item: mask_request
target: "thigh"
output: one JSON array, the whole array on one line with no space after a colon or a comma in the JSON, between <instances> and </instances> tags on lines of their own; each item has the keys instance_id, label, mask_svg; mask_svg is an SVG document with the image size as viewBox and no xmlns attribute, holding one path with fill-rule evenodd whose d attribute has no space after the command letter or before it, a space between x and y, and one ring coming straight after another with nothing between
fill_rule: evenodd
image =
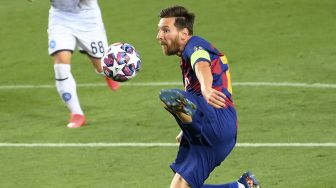
<instances>
[{"instance_id":1,"label":"thigh","mask_svg":"<svg viewBox=\"0 0 336 188\"><path fill-rule=\"evenodd\" d=\"M48 29L48 39L49 47L48 49L49 55L53 55L58 52L66 50L67 51L71 51L71 52L75 49L76 45L76 40L73 34L72 33L71 29L61 25L50 25Z\"/></svg>"},{"instance_id":2,"label":"thigh","mask_svg":"<svg viewBox=\"0 0 336 188\"><path fill-rule=\"evenodd\" d=\"M79 50L83 53L87 53L90 57L95 58L102 58L106 49L107 51L108 45L106 34L104 29L102 28L98 28L95 30L83 32L79 31L73 34L75 34L78 44Z\"/></svg>"},{"instance_id":3,"label":"thigh","mask_svg":"<svg viewBox=\"0 0 336 188\"><path fill-rule=\"evenodd\" d=\"M196 105L196 111L192 116L192 121L189 123L184 123L177 118L176 115L174 116L179 125L183 132L184 136L191 144L204 145L208 145L210 144L206 138L209 136L205 134L205 133L203 129L207 127L211 127L213 122L214 122L215 117L214 116L213 110L206 102L203 98L181 90L176 90L178 91L183 95L190 101Z\"/></svg>"},{"instance_id":4,"label":"thigh","mask_svg":"<svg viewBox=\"0 0 336 188\"><path fill-rule=\"evenodd\" d=\"M197 108L196 112L192 115L192 122L184 124L183 122L177 120L180 126L188 138L190 139L191 143L203 145L209 145L214 146L221 145L225 142L230 142L236 138L237 128L237 119L236 112L234 108L229 106L227 108L219 109L213 107L207 103L203 97L194 95L190 93L184 91L180 91L186 98L195 104Z\"/></svg>"},{"instance_id":5,"label":"thigh","mask_svg":"<svg viewBox=\"0 0 336 188\"><path fill-rule=\"evenodd\" d=\"M187 144L183 143L180 146L175 162L170 165L171 169L176 173L180 175L187 184L194 188L202 187L204 181L208 178L210 174L229 154L232 150L236 141L232 140L231 142L225 143L228 145L223 145L215 147L198 145L192 144Z\"/></svg>"}]
</instances>

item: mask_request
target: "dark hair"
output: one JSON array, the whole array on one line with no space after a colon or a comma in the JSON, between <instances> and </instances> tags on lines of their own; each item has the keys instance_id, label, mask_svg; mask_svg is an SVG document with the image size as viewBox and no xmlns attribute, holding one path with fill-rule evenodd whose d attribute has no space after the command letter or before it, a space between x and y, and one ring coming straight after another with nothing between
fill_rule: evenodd
<instances>
[{"instance_id":1,"label":"dark hair","mask_svg":"<svg viewBox=\"0 0 336 188\"><path fill-rule=\"evenodd\" d=\"M191 12L188 12L188 11L185 7L176 5L177 6L172 6L164 9L162 10L161 11L159 15L160 18L166 18L175 17L175 21L174 25L180 30L180 29L187 28L189 32L189 36L193 34L193 26L195 18L195 14Z\"/></svg>"}]
</instances>

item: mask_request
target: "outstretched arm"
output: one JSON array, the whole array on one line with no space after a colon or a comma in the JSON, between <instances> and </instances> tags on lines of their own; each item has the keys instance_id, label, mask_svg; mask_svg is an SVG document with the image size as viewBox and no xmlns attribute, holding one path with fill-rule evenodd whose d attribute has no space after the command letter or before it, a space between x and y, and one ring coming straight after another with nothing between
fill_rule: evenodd
<instances>
[{"instance_id":1,"label":"outstretched arm","mask_svg":"<svg viewBox=\"0 0 336 188\"><path fill-rule=\"evenodd\" d=\"M203 96L210 105L216 108L221 108L226 106L225 103L225 98L226 98L225 94L216 90L212 88L213 77L211 71L209 62L203 61L202 61L195 64L195 72L198 79L200 83L201 87L202 94Z\"/></svg>"}]
</instances>

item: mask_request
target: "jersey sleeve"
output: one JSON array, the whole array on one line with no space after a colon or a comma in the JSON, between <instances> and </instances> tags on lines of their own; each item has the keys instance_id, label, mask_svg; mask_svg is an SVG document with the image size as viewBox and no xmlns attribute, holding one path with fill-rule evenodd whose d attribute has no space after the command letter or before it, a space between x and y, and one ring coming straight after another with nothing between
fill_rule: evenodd
<instances>
[{"instance_id":1,"label":"jersey sleeve","mask_svg":"<svg viewBox=\"0 0 336 188\"><path fill-rule=\"evenodd\" d=\"M203 46L197 45L189 45L187 49L185 50L186 54L186 55L190 61L191 66L195 71L195 67L196 63L203 61L208 62L210 65L211 63L211 61L209 52L202 47Z\"/></svg>"}]
</instances>

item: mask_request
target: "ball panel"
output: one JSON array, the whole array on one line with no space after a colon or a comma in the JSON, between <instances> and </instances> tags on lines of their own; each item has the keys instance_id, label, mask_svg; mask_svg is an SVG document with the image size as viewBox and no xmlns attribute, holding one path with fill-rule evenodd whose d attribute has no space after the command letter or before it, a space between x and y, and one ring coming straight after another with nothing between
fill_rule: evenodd
<instances>
[{"instance_id":1,"label":"ball panel","mask_svg":"<svg viewBox=\"0 0 336 188\"><path fill-rule=\"evenodd\" d=\"M101 66L102 64L104 74L108 77L116 81L123 82L131 79L136 76L137 72L140 70L141 66L141 61L140 57L138 53L133 46L128 43L115 43L111 45L110 45L108 49L101 60Z\"/></svg>"}]
</instances>

